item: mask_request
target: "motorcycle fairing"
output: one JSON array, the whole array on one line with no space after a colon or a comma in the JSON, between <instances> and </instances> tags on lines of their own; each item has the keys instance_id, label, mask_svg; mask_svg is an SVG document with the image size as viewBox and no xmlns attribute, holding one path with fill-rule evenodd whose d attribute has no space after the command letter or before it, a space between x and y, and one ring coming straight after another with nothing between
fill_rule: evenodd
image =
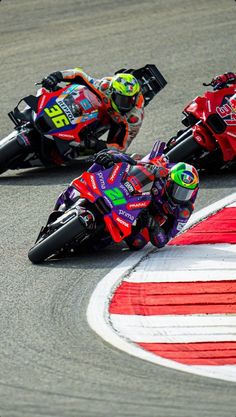
<instances>
[{"instance_id":1,"label":"motorcycle fairing","mask_svg":"<svg viewBox=\"0 0 236 417\"><path fill-rule=\"evenodd\" d=\"M105 203L108 212L104 214L104 220L108 230L114 241L118 243L131 234L132 227L141 211L149 205L151 201L151 197L150 193L143 194L131 195L124 185L123 183L130 165L126 163L116 163L114 167L94 173L85 172L78 178L71 183L78 189L82 198L86 198L93 203L97 202L99 198L102 198Z\"/></svg>"},{"instance_id":2,"label":"motorcycle fairing","mask_svg":"<svg viewBox=\"0 0 236 417\"><path fill-rule=\"evenodd\" d=\"M74 84L76 85L71 85L54 92L43 91L43 95L39 98L38 110L35 122L39 129L45 133L64 140L71 140L80 141L79 136L82 129L90 124L100 120L103 116L103 103L99 100L97 96L84 86Z\"/></svg>"},{"instance_id":3,"label":"motorcycle fairing","mask_svg":"<svg viewBox=\"0 0 236 417\"><path fill-rule=\"evenodd\" d=\"M236 155L236 115L234 107L234 99L236 90L234 86L230 86L221 90L212 91L208 91L202 96L198 96L189 104L185 107L184 112L185 113L194 115L198 120L202 120L208 127L212 134L216 139L222 151L224 160L227 161L232 160ZM194 139L205 147L211 152L213 150L213 139L207 132L203 125L199 124L198 127L193 130Z\"/></svg>"}]
</instances>

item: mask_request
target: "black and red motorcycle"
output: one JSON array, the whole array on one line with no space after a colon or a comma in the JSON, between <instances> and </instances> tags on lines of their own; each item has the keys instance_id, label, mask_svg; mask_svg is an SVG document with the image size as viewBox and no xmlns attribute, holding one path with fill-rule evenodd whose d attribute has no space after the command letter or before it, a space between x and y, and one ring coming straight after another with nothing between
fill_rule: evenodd
<instances>
[{"instance_id":1,"label":"black and red motorcycle","mask_svg":"<svg viewBox=\"0 0 236 417\"><path fill-rule=\"evenodd\" d=\"M36 96L31 95L24 97L8 115L15 125L13 132L0 141L0 174L9 169L31 168L37 166L45 166L68 165L75 159L80 159L97 152L100 144L104 148L106 143L99 138L108 130L108 122L104 104L94 92L87 86L76 84L67 84L64 88L56 87L55 91L48 91L44 88L39 89ZM123 69L116 72L132 73L137 79L140 84L144 97L145 107L167 83L155 65L148 64L140 69ZM25 104L23 111L18 108L22 100ZM96 124L96 130L90 128Z\"/></svg>"},{"instance_id":2,"label":"black and red motorcycle","mask_svg":"<svg viewBox=\"0 0 236 417\"><path fill-rule=\"evenodd\" d=\"M201 96L197 96L185 107L183 112L184 116L182 123L187 127L179 131L176 136L172 137L167 144L165 152L168 157L170 162L177 162L184 161L194 165L198 169L213 172L231 167L236 164L236 85L234 80L234 86L229 82L223 88L212 91L207 91ZM213 86L213 81L208 84L202 84L206 86Z\"/></svg>"}]
</instances>

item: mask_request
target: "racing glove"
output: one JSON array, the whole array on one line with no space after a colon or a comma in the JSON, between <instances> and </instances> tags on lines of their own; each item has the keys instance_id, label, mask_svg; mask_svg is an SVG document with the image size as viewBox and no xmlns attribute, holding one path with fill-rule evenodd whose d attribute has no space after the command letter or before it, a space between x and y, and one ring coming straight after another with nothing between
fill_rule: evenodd
<instances>
[{"instance_id":1,"label":"racing glove","mask_svg":"<svg viewBox=\"0 0 236 417\"><path fill-rule=\"evenodd\" d=\"M148 227L150 239L150 241L155 247L160 248L164 247L168 241L169 240L164 230L159 224L152 216L149 221L149 225Z\"/></svg>"},{"instance_id":2,"label":"racing glove","mask_svg":"<svg viewBox=\"0 0 236 417\"><path fill-rule=\"evenodd\" d=\"M224 88L227 84L229 82L235 81L236 83L236 74L232 72L228 72L217 76L212 79L211 84L213 86L213 90L216 90Z\"/></svg>"},{"instance_id":3,"label":"racing glove","mask_svg":"<svg viewBox=\"0 0 236 417\"><path fill-rule=\"evenodd\" d=\"M145 245L141 243L145 241L145 234L143 233L143 229L147 228L149 233L150 242L157 248L161 248L165 246L169 239L164 230L155 219L153 215L151 215L148 209L144 209L139 216L138 223L136 229L136 234L125 242L129 244L129 248L130 246L131 242L133 246L135 238L139 238L139 241L135 242L138 250ZM141 231L137 233L137 230ZM148 242L146 240L145 244Z\"/></svg>"},{"instance_id":4,"label":"racing glove","mask_svg":"<svg viewBox=\"0 0 236 417\"><path fill-rule=\"evenodd\" d=\"M105 168L110 168L115 163L122 162L126 162L130 164L131 165L136 165L136 161L131 157L129 155L125 154L112 150L104 150L100 152L99 152L95 158L95 162L96 162L101 165Z\"/></svg>"},{"instance_id":5,"label":"racing glove","mask_svg":"<svg viewBox=\"0 0 236 417\"><path fill-rule=\"evenodd\" d=\"M164 178L168 176L169 172L169 170L167 166L168 160L168 158L167 157L163 155L164 156L160 156L151 160L150 159L150 164L145 164L146 168L156 177L154 178Z\"/></svg>"},{"instance_id":6,"label":"racing glove","mask_svg":"<svg viewBox=\"0 0 236 417\"><path fill-rule=\"evenodd\" d=\"M61 72L57 71L59 72L55 72L49 75L45 78L42 81L42 86L48 90L53 90L57 85L59 83L64 80Z\"/></svg>"},{"instance_id":7,"label":"racing glove","mask_svg":"<svg viewBox=\"0 0 236 417\"><path fill-rule=\"evenodd\" d=\"M114 157L111 153L108 153L108 151L101 151L96 155L95 160L96 163L101 165L105 168L109 168L114 165L115 162Z\"/></svg>"}]
</instances>

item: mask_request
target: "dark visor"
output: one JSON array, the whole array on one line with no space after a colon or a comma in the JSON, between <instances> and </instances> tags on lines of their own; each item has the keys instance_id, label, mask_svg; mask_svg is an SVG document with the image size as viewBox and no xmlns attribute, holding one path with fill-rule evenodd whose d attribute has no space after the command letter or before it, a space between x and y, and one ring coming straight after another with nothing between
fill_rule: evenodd
<instances>
[{"instance_id":1,"label":"dark visor","mask_svg":"<svg viewBox=\"0 0 236 417\"><path fill-rule=\"evenodd\" d=\"M131 110L134 106L136 101L136 96L125 96L117 93L113 93L112 98L114 102L120 111L127 112Z\"/></svg>"}]
</instances>

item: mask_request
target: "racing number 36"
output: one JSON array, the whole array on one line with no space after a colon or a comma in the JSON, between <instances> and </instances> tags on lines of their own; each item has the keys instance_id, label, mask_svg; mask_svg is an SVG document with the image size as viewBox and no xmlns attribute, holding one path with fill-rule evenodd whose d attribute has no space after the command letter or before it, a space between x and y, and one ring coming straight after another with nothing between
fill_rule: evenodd
<instances>
[{"instance_id":1,"label":"racing number 36","mask_svg":"<svg viewBox=\"0 0 236 417\"><path fill-rule=\"evenodd\" d=\"M63 112L61 108L56 104L55 105L49 108L45 108L44 110L47 115L49 116L56 127L56 128L60 128L70 124L69 120Z\"/></svg>"}]
</instances>

